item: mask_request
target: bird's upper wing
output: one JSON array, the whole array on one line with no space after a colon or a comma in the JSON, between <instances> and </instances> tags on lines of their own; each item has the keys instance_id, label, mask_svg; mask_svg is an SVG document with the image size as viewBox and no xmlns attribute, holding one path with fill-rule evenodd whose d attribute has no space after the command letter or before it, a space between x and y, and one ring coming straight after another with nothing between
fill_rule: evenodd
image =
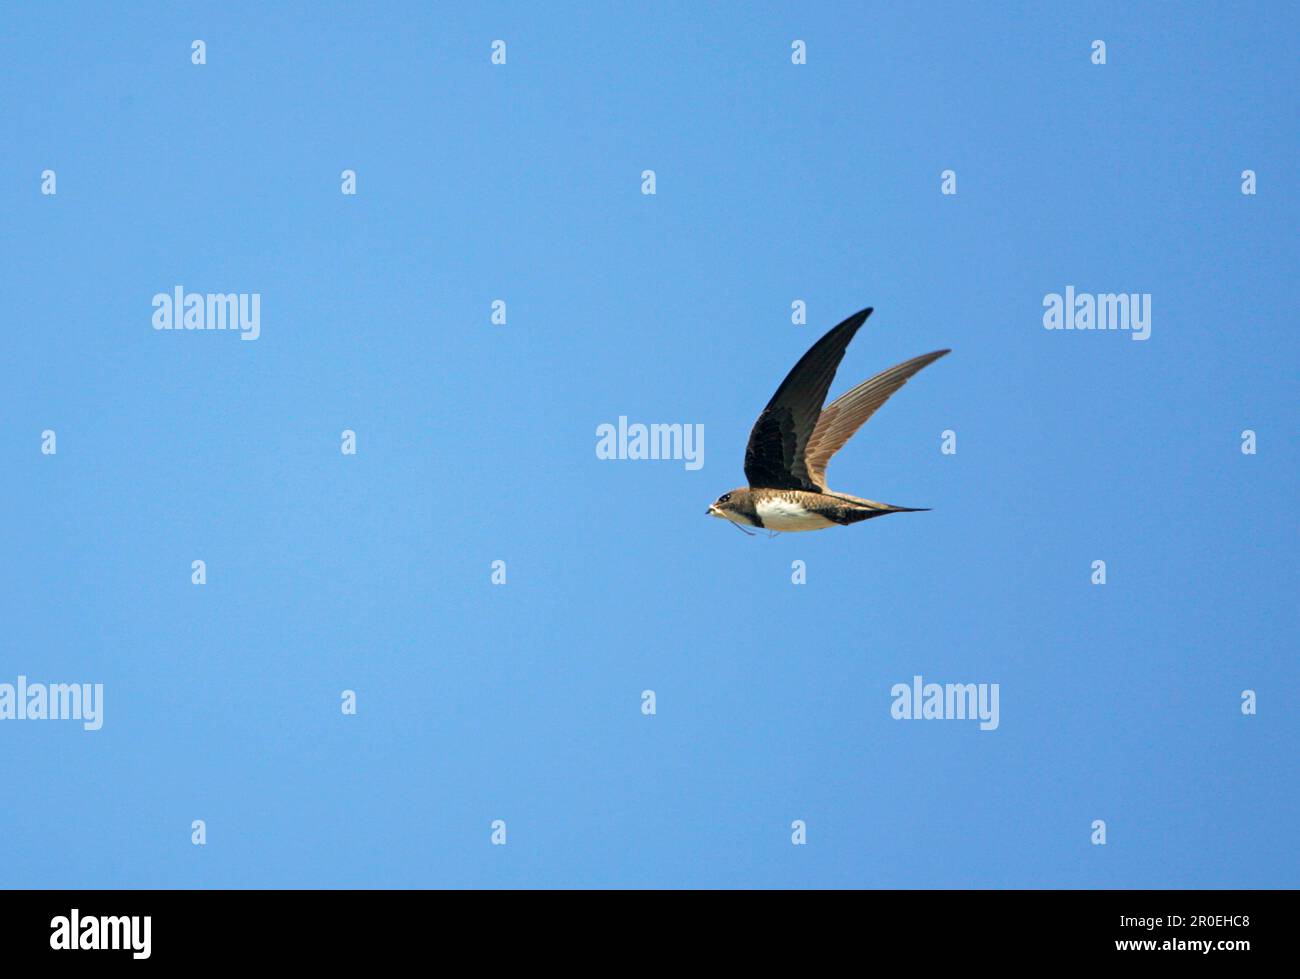
<instances>
[{"instance_id":1,"label":"bird's upper wing","mask_svg":"<svg viewBox=\"0 0 1300 979\"><path fill-rule=\"evenodd\" d=\"M830 459L877 409L911 377L924 367L950 352L946 349L918 356L882 372L863 382L844 394L821 412L805 450L804 465L811 481L824 490L826 485L825 471Z\"/></svg>"},{"instance_id":2,"label":"bird's upper wing","mask_svg":"<svg viewBox=\"0 0 1300 979\"><path fill-rule=\"evenodd\" d=\"M832 329L811 347L788 374L754 424L746 450L744 468L750 488L820 490L805 463L805 453L833 377L851 339L873 310L868 308L851 316Z\"/></svg>"}]
</instances>

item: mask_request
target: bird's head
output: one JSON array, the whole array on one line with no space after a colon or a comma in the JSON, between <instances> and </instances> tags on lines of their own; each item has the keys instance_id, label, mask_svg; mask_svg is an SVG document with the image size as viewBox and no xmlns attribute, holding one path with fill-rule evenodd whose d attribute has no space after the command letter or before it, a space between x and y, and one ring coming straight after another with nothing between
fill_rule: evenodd
<instances>
[{"instance_id":1,"label":"bird's head","mask_svg":"<svg viewBox=\"0 0 1300 979\"><path fill-rule=\"evenodd\" d=\"M744 512L746 508L745 504L748 496L748 489L738 488L723 494L713 503L709 506L707 514L714 517L725 519L735 522L748 524L750 522Z\"/></svg>"}]
</instances>

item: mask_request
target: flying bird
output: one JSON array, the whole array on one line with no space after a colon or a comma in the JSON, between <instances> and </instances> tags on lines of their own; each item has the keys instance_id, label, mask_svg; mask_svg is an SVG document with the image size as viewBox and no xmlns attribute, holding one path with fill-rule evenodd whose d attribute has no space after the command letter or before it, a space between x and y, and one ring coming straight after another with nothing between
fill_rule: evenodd
<instances>
[{"instance_id":1,"label":"flying bird","mask_svg":"<svg viewBox=\"0 0 1300 979\"><path fill-rule=\"evenodd\" d=\"M745 453L744 470L749 485L723 494L708 509L707 514L741 525L780 531L805 531L850 524L886 514L928 509L896 506L833 491L827 487L825 473L830 459L872 414L913 375L951 350L945 349L918 356L868 379L823 408L832 379L853 336L874 310L868 307L841 322L813 345L790 371L754 424Z\"/></svg>"}]
</instances>

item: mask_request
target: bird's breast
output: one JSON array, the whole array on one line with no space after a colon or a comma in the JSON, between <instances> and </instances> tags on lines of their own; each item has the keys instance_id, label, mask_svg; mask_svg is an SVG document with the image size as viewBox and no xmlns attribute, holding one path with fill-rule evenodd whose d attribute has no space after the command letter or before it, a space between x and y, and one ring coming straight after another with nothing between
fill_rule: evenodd
<instances>
[{"instance_id":1,"label":"bird's breast","mask_svg":"<svg viewBox=\"0 0 1300 979\"><path fill-rule=\"evenodd\" d=\"M783 497L771 497L756 500L755 507L764 527L777 531L788 532L822 529L834 525L833 521L796 500Z\"/></svg>"}]
</instances>

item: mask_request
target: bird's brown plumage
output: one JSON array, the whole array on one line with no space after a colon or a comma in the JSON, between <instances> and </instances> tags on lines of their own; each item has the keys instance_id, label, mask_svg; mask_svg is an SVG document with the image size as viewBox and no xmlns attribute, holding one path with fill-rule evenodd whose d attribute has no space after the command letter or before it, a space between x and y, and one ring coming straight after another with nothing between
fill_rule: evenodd
<instances>
[{"instance_id":1,"label":"bird's brown plumage","mask_svg":"<svg viewBox=\"0 0 1300 979\"><path fill-rule=\"evenodd\" d=\"M746 450L744 471L750 487L827 493L825 471L830 459L884 402L921 369L951 351L944 349L916 357L878 374L851 389L830 405L822 408L829 388L850 341L874 309L867 308L842 321L816 342L787 375L753 425Z\"/></svg>"},{"instance_id":2,"label":"bird's brown plumage","mask_svg":"<svg viewBox=\"0 0 1300 979\"><path fill-rule=\"evenodd\" d=\"M827 486L825 472L831 458L891 395L901 388L912 375L951 351L941 350L916 357L880 373L856 386L821 411L813 431L807 442L804 465L812 482L825 490Z\"/></svg>"}]
</instances>

